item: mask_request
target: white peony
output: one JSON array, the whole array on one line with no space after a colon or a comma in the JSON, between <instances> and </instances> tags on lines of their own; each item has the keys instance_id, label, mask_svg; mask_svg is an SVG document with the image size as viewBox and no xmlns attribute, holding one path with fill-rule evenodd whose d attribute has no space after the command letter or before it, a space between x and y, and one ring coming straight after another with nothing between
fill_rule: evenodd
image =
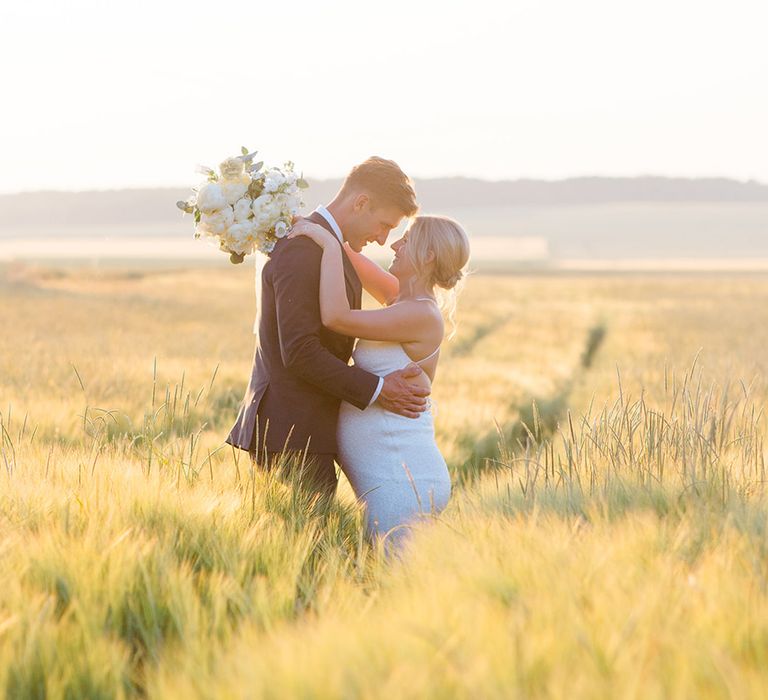
<instances>
[{"instance_id":1,"label":"white peony","mask_svg":"<svg viewBox=\"0 0 768 700\"><path fill-rule=\"evenodd\" d=\"M231 226L229 228L227 232L227 240L231 239L239 241L254 240L254 226L252 222L241 222L239 223L235 223Z\"/></svg>"},{"instance_id":2,"label":"white peony","mask_svg":"<svg viewBox=\"0 0 768 700\"><path fill-rule=\"evenodd\" d=\"M262 211L256 219L257 226L262 229L269 229L273 227L281 215L279 208L273 207Z\"/></svg>"},{"instance_id":3,"label":"white peony","mask_svg":"<svg viewBox=\"0 0 768 700\"><path fill-rule=\"evenodd\" d=\"M220 186L223 194L228 204L233 205L245 195L251 180L246 176L236 181L223 181Z\"/></svg>"},{"instance_id":4,"label":"white peony","mask_svg":"<svg viewBox=\"0 0 768 700\"><path fill-rule=\"evenodd\" d=\"M203 212L206 213L221 209L228 204L221 187L218 183L209 182L201 186L197 193L196 200L197 207Z\"/></svg>"},{"instance_id":5,"label":"white peony","mask_svg":"<svg viewBox=\"0 0 768 700\"><path fill-rule=\"evenodd\" d=\"M242 222L248 220L251 213L252 200L248 197L243 197L234 204L234 218L236 222Z\"/></svg>"},{"instance_id":6,"label":"white peony","mask_svg":"<svg viewBox=\"0 0 768 700\"><path fill-rule=\"evenodd\" d=\"M224 240L225 246L228 251L240 254L248 254L253 252L254 245L253 240L249 241L245 239L231 239L227 237Z\"/></svg>"},{"instance_id":7,"label":"white peony","mask_svg":"<svg viewBox=\"0 0 768 700\"><path fill-rule=\"evenodd\" d=\"M231 206L225 205L222 209L209 213L204 213L201 218L201 222L206 229L211 233L218 235L224 234L227 230L234 222L234 212Z\"/></svg>"},{"instance_id":8,"label":"white peony","mask_svg":"<svg viewBox=\"0 0 768 700\"><path fill-rule=\"evenodd\" d=\"M248 222L246 223L235 223L222 238L227 249L232 252L242 254L248 254L254 251L256 239L254 228L252 223Z\"/></svg>"},{"instance_id":9,"label":"white peony","mask_svg":"<svg viewBox=\"0 0 768 700\"><path fill-rule=\"evenodd\" d=\"M281 215L281 206L274 196L267 194L263 194L253 201L252 207L256 220L259 226L271 226Z\"/></svg>"},{"instance_id":10,"label":"white peony","mask_svg":"<svg viewBox=\"0 0 768 700\"><path fill-rule=\"evenodd\" d=\"M252 206L252 210L255 215L258 216L260 215L261 211L271 204L273 196L269 194L262 194L253 201Z\"/></svg>"}]
</instances>

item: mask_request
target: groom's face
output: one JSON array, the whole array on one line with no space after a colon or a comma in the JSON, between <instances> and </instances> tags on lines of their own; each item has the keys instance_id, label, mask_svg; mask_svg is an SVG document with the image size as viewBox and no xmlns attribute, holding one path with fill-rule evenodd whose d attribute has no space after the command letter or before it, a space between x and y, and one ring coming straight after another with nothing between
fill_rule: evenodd
<instances>
[{"instance_id":1,"label":"groom's face","mask_svg":"<svg viewBox=\"0 0 768 700\"><path fill-rule=\"evenodd\" d=\"M360 194L355 200L353 207L354 216L350 220L344 231L345 238L353 250L359 253L367 243L376 242L381 246L385 245L387 239L391 231L399 225L403 218L403 213L396 207L389 205L381 205L375 206L367 194Z\"/></svg>"}]
</instances>

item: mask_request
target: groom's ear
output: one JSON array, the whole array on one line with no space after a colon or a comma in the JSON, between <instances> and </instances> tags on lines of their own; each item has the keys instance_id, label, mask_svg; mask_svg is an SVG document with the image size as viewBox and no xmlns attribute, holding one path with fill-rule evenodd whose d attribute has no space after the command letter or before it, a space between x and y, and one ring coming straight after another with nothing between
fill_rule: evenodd
<instances>
[{"instance_id":1,"label":"groom's ear","mask_svg":"<svg viewBox=\"0 0 768 700\"><path fill-rule=\"evenodd\" d=\"M355 196L353 203L353 210L357 213L361 212L368 204L370 200L369 196L365 193L360 193Z\"/></svg>"}]
</instances>

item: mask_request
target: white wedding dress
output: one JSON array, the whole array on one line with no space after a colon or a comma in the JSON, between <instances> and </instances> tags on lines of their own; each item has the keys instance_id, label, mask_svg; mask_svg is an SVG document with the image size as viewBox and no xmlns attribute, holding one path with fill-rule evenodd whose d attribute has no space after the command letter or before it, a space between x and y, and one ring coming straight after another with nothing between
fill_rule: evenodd
<instances>
[{"instance_id":1,"label":"white wedding dress","mask_svg":"<svg viewBox=\"0 0 768 700\"><path fill-rule=\"evenodd\" d=\"M430 407L415 420L385 410L376 403L362 410L342 401L337 432L339 457L341 465L357 496L365 504L368 533L384 536L394 545L407 534L407 525L422 516L441 512L449 501L451 485L446 463L435 442L433 418ZM413 362L400 343L359 339L353 354L354 365L381 376L403 368ZM416 364L423 363L435 355L439 349Z\"/></svg>"}]
</instances>

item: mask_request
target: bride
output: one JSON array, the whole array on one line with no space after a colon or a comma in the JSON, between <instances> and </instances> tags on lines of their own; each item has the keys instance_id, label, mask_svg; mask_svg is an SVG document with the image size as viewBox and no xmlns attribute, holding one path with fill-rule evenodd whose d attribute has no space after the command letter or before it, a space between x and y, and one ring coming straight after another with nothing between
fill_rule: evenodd
<instances>
[{"instance_id":1,"label":"bride","mask_svg":"<svg viewBox=\"0 0 768 700\"><path fill-rule=\"evenodd\" d=\"M444 320L435 295L435 287L452 290L462 277L469 255L469 240L461 226L450 218L438 216L417 216L403 236L391 245L395 255L388 272L364 256L344 246L365 289L384 306L375 310L351 310L345 291L342 252L336 238L323 227L306 220L298 220L288 237L307 236L323 249L320 285L320 305L323 325L338 333L359 338L353 354L354 364L380 376L414 363L424 370L417 378L429 387L434 382L444 332ZM439 513L447 504L452 489L446 463L435 443L433 417L429 410L414 418L407 418L387 411L375 404L363 410L343 401L340 411L337 434L340 463L357 496L365 504L367 531L374 536L386 536L395 544L407 532L407 525L422 514Z\"/></svg>"}]
</instances>

